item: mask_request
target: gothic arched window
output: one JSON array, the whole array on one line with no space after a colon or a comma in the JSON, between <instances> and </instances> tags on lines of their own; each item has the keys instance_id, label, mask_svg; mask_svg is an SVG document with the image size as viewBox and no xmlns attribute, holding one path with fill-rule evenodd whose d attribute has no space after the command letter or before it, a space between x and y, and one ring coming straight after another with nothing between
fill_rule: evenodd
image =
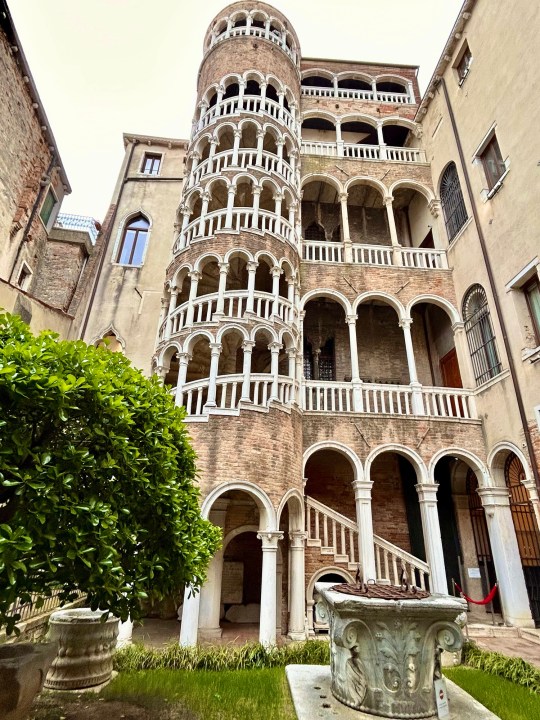
<instances>
[{"instance_id":1,"label":"gothic arched window","mask_svg":"<svg viewBox=\"0 0 540 720\"><path fill-rule=\"evenodd\" d=\"M455 163L451 162L447 167L442 176L440 186L440 196L449 242L453 239L466 221L468 216L464 202L456 167Z\"/></svg>"},{"instance_id":2,"label":"gothic arched window","mask_svg":"<svg viewBox=\"0 0 540 720\"><path fill-rule=\"evenodd\" d=\"M149 231L149 221L142 215L138 215L130 220L124 230L118 254L117 262L122 265L137 266L142 265Z\"/></svg>"},{"instance_id":3,"label":"gothic arched window","mask_svg":"<svg viewBox=\"0 0 540 720\"><path fill-rule=\"evenodd\" d=\"M499 358L485 290L481 285L475 284L468 291L463 302L463 314L467 339L477 385L481 384L500 373L502 368Z\"/></svg>"}]
</instances>

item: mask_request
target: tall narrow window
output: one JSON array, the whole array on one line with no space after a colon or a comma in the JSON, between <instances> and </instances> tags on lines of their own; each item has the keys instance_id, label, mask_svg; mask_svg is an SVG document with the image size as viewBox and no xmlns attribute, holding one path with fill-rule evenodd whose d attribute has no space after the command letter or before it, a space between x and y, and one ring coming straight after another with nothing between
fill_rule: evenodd
<instances>
[{"instance_id":1,"label":"tall narrow window","mask_svg":"<svg viewBox=\"0 0 540 720\"><path fill-rule=\"evenodd\" d=\"M462 84L469 73L470 68L472 61L472 53L466 43L459 60L455 65L458 76L459 84Z\"/></svg>"},{"instance_id":2,"label":"tall narrow window","mask_svg":"<svg viewBox=\"0 0 540 720\"><path fill-rule=\"evenodd\" d=\"M529 280L523 288L525 294L534 332L535 334L537 345L540 345L540 282L537 276Z\"/></svg>"},{"instance_id":3,"label":"tall narrow window","mask_svg":"<svg viewBox=\"0 0 540 720\"><path fill-rule=\"evenodd\" d=\"M48 226L50 220L54 210L58 203L57 198L50 187L40 209L40 217L44 225Z\"/></svg>"},{"instance_id":4,"label":"tall narrow window","mask_svg":"<svg viewBox=\"0 0 540 720\"><path fill-rule=\"evenodd\" d=\"M442 207L449 241L453 239L466 221L468 216L464 202L456 166L452 161L447 167L442 176L440 186L440 194Z\"/></svg>"},{"instance_id":5,"label":"tall narrow window","mask_svg":"<svg viewBox=\"0 0 540 720\"><path fill-rule=\"evenodd\" d=\"M499 358L486 295L485 291L481 285L477 284L471 287L465 297L463 304L463 315L465 323L465 328L474 371L476 383L479 385L494 377L500 373L502 368Z\"/></svg>"},{"instance_id":6,"label":"tall narrow window","mask_svg":"<svg viewBox=\"0 0 540 720\"><path fill-rule=\"evenodd\" d=\"M144 253L148 236L149 223L144 216L140 215L131 220L124 230L117 261L118 263L123 265L138 266L142 265Z\"/></svg>"},{"instance_id":7,"label":"tall narrow window","mask_svg":"<svg viewBox=\"0 0 540 720\"><path fill-rule=\"evenodd\" d=\"M494 187L506 171L506 167L495 134L481 152L480 156L489 190Z\"/></svg>"},{"instance_id":8,"label":"tall narrow window","mask_svg":"<svg viewBox=\"0 0 540 720\"><path fill-rule=\"evenodd\" d=\"M158 175L159 173L161 162L161 154L156 154L146 153L143 158L143 162L142 173L149 175Z\"/></svg>"}]
</instances>

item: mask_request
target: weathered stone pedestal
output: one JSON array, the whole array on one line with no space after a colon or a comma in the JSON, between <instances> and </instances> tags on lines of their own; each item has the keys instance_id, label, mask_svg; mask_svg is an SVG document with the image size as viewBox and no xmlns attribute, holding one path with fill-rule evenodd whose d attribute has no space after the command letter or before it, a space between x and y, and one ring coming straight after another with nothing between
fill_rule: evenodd
<instances>
[{"instance_id":1,"label":"weathered stone pedestal","mask_svg":"<svg viewBox=\"0 0 540 720\"><path fill-rule=\"evenodd\" d=\"M455 651L460 649L463 641L460 627L455 623L455 619L466 607L464 600L442 595L433 595L424 599L390 600L339 593L331 590L333 583L316 583L316 589L322 597L320 611L328 615L331 649L331 689L334 696L345 705L368 714L405 720L437 717L437 710L434 691L434 679L440 675L440 654L442 650Z\"/></svg>"},{"instance_id":2,"label":"weathered stone pedestal","mask_svg":"<svg viewBox=\"0 0 540 720\"><path fill-rule=\"evenodd\" d=\"M103 611L93 611L87 608L59 610L51 615L49 637L58 642L58 652L45 681L45 688L60 690L68 690L81 689L102 684L110 679L113 668L112 654L116 644L119 627L118 618L111 615L103 622Z\"/></svg>"},{"instance_id":3,"label":"weathered stone pedestal","mask_svg":"<svg viewBox=\"0 0 540 720\"><path fill-rule=\"evenodd\" d=\"M57 648L56 643L33 644L21 643L19 644L8 644L0 646L0 720L22 720L27 717L35 697L42 688L46 673L56 654Z\"/></svg>"}]
</instances>

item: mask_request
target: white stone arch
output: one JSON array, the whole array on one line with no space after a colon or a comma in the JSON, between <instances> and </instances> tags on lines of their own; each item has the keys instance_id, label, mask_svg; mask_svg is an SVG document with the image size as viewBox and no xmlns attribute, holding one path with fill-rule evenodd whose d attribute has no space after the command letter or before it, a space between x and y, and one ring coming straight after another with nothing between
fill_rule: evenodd
<instances>
[{"instance_id":1,"label":"white stone arch","mask_svg":"<svg viewBox=\"0 0 540 720\"><path fill-rule=\"evenodd\" d=\"M239 121L237 126L235 126L231 123L232 126L237 128L243 131L245 126L255 126L258 131L262 130L264 126L255 118L251 117L246 117Z\"/></svg>"},{"instance_id":2,"label":"white stone arch","mask_svg":"<svg viewBox=\"0 0 540 720\"><path fill-rule=\"evenodd\" d=\"M297 349L295 340L293 335L291 331L286 328L282 328L279 332L279 342L283 345L285 349L290 350L294 349L295 350Z\"/></svg>"},{"instance_id":3,"label":"white stone arch","mask_svg":"<svg viewBox=\"0 0 540 720\"><path fill-rule=\"evenodd\" d=\"M221 84L217 82L215 82L206 87L204 94L201 97L200 102L208 104L213 96L213 95L218 93L220 85Z\"/></svg>"},{"instance_id":4,"label":"white stone arch","mask_svg":"<svg viewBox=\"0 0 540 720\"><path fill-rule=\"evenodd\" d=\"M492 448L487 459L487 464L490 470L494 485L501 487L506 487L504 475L504 465L509 454L512 453L516 455L522 464L525 474L525 481L523 483L528 490L530 495L530 489L535 487L534 477L528 460L525 455L519 447L510 441L501 441Z\"/></svg>"},{"instance_id":5,"label":"white stone arch","mask_svg":"<svg viewBox=\"0 0 540 720\"><path fill-rule=\"evenodd\" d=\"M461 321L461 316L455 306L443 297L431 294L424 294L413 297L408 303L406 309L407 317L411 317L411 312L414 306L421 303L433 304L445 311L449 318L452 324L456 323Z\"/></svg>"},{"instance_id":6,"label":"white stone arch","mask_svg":"<svg viewBox=\"0 0 540 720\"><path fill-rule=\"evenodd\" d=\"M244 248L238 247L234 247L227 251L224 257L224 262L229 263L233 258L240 257L247 262L254 261L254 257L252 253L248 250Z\"/></svg>"},{"instance_id":7,"label":"white stone arch","mask_svg":"<svg viewBox=\"0 0 540 720\"><path fill-rule=\"evenodd\" d=\"M222 258L217 252L213 251L208 251L197 258L194 268L195 271L201 272L208 263L214 261L218 263L222 262Z\"/></svg>"},{"instance_id":8,"label":"white stone arch","mask_svg":"<svg viewBox=\"0 0 540 720\"><path fill-rule=\"evenodd\" d=\"M389 73L383 73L374 77L374 79L377 83L382 82L395 82L403 85L405 93L407 91L409 80L404 77L397 74Z\"/></svg>"},{"instance_id":9,"label":"white stone arch","mask_svg":"<svg viewBox=\"0 0 540 720\"><path fill-rule=\"evenodd\" d=\"M236 189L240 180L246 179L250 180L253 188L259 186L258 178L247 170L243 170L235 175L232 179L230 185L234 186Z\"/></svg>"},{"instance_id":10,"label":"white stone arch","mask_svg":"<svg viewBox=\"0 0 540 720\"><path fill-rule=\"evenodd\" d=\"M216 487L207 495L202 504L201 509L201 516L207 520L213 504L220 496L229 491L237 490L242 491L249 495L255 502L259 510L259 531L276 531L278 528L276 522L276 515L275 510L267 494L258 486L251 482L242 480L235 480L222 483Z\"/></svg>"},{"instance_id":11,"label":"white stone arch","mask_svg":"<svg viewBox=\"0 0 540 720\"><path fill-rule=\"evenodd\" d=\"M194 269L190 263L183 263L180 267L176 269L172 278L170 285L172 286L181 287L180 280L181 276L183 282L185 275L190 272Z\"/></svg>"},{"instance_id":12,"label":"white stone arch","mask_svg":"<svg viewBox=\"0 0 540 720\"><path fill-rule=\"evenodd\" d=\"M278 267L279 265L277 258L270 251L266 250L259 250L255 255L254 259L258 264L262 260L266 262L269 266L270 270L274 267Z\"/></svg>"},{"instance_id":13,"label":"white stone arch","mask_svg":"<svg viewBox=\"0 0 540 720\"><path fill-rule=\"evenodd\" d=\"M201 154L205 143L210 143L214 138L214 134L207 131L198 137L193 147L188 154L187 157L188 161L192 159L195 153Z\"/></svg>"},{"instance_id":14,"label":"white stone arch","mask_svg":"<svg viewBox=\"0 0 540 720\"><path fill-rule=\"evenodd\" d=\"M350 112L339 117L339 121L341 125L347 122L362 122L369 125L375 129L379 123L378 119L375 117L364 113L354 112Z\"/></svg>"},{"instance_id":15,"label":"white stone arch","mask_svg":"<svg viewBox=\"0 0 540 720\"><path fill-rule=\"evenodd\" d=\"M182 352L181 343L174 341L168 341L166 345L161 349L156 358L156 366L164 366L169 367L172 356L168 358L168 366L166 363L166 358L170 351L174 351L174 354Z\"/></svg>"},{"instance_id":16,"label":"white stone arch","mask_svg":"<svg viewBox=\"0 0 540 720\"><path fill-rule=\"evenodd\" d=\"M324 297L332 299L339 303L345 312L346 315L351 315L353 312L350 301L341 293L337 290L326 288L322 288L309 291L308 293L301 298L300 306L300 310L304 310L308 302L319 297Z\"/></svg>"},{"instance_id":17,"label":"white stone arch","mask_svg":"<svg viewBox=\"0 0 540 720\"><path fill-rule=\"evenodd\" d=\"M238 10L233 10L230 14L227 19L234 23L237 19L247 19L249 16L249 12L245 9L236 9Z\"/></svg>"},{"instance_id":18,"label":"white stone arch","mask_svg":"<svg viewBox=\"0 0 540 720\"><path fill-rule=\"evenodd\" d=\"M268 73L265 78L266 83L272 85L276 90L276 92L285 92L285 87L281 79L276 75L272 73Z\"/></svg>"},{"instance_id":19,"label":"white stone arch","mask_svg":"<svg viewBox=\"0 0 540 720\"><path fill-rule=\"evenodd\" d=\"M199 339L204 338L208 339L209 343L215 343L215 338L212 333L207 330L203 329L197 329L197 330L184 339L183 348L183 352L186 352L191 355L194 346Z\"/></svg>"},{"instance_id":20,"label":"white stone arch","mask_svg":"<svg viewBox=\"0 0 540 720\"><path fill-rule=\"evenodd\" d=\"M351 70L349 71L343 71L336 74L337 80L352 79L360 80L367 83L371 85L373 81L373 76L369 75L368 73Z\"/></svg>"},{"instance_id":21,"label":"white stone arch","mask_svg":"<svg viewBox=\"0 0 540 720\"><path fill-rule=\"evenodd\" d=\"M270 19L270 24L274 26L278 31L285 34L287 32L283 23L283 21L275 16L270 16L269 21Z\"/></svg>"},{"instance_id":22,"label":"white stone arch","mask_svg":"<svg viewBox=\"0 0 540 720\"><path fill-rule=\"evenodd\" d=\"M223 86L226 92L228 86L232 84L237 84L239 85L244 82L242 75L238 73L229 73L222 78L219 82L219 85Z\"/></svg>"},{"instance_id":23,"label":"white stone arch","mask_svg":"<svg viewBox=\"0 0 540 720\"><path fill-rule=\"evenodd\" d=\"M287 84L282 84L282 88L285 94L285 97L290 106L292 103L296 103L297 102L294 94L292 90Z\"/></svg>"},{"instance_id":24,"label":"white stone arch","mask_svg":"<svg viewBox=\"0 0 540 720\"><path fill-rule=\"evenodd\" d=\"M243 80L247 83L250 80L257 82L259 86L266 81L265 75L255 68L252 68L245 71L242 75Z\"/></svg>"},{"instance_id":25,"label":"white stone arch","mask_svg":"<svg viewBox=\"0 0 540 720\"><path fill-rule=\"evenodd\" d=\"M311 182L315 182L317 181L324 182L332 186L340 194L344 192L344 188L341 182L336 178L330 175L323 173L311 173L306 175L302 178L301 185L301 189Z\"/></svg>"},{"instance_id":26,"label":"white stone arch","mask_svg":"<svg viewBox=\"0 0 540 720\"><path fill-rule=\"evenodd\" d=\"M297 488L292 488L287 491L281 500L277 512L277 525L279 528L282 514L285 508L290 501L295 501L290 504L295 507L295 511L291 512L291 505L289 508L289 531L301 531L305 530L305 521L304 498L303 494Z\"/></svg>"},{"instance_id":27,"label":"white stone arch","mask_svg":"<svg viewBox=\"0 0 540 720\"><path fill-rule=\"evenodd\" d=\"M183 199L183 204L189 211L191 216L192 212L193 213L195 205L198 199L201 199L204 192L200 185L196 185L188 191L185 195Z\"/></svg>"},{"instance_id":28,"label":"white stone arch","mask_svg":"<svg viewBox=\"0 0 540 720\"><path fill-rule=\"evenodd\" d=\"M357 297L353 303L352 309L352 313L356 314L359 306L369 300L378 300L387 305L390 305L396 312L400 322L408 317L405 309L399 299L392 295L383 291L366 291Z\"/></svg>"},{"instance_id":29,"label":"white stone arch","mask_svg":"<svg viewBox=\"0 0 540 720\"><path fill-rule=\"evenodd\" d=\"M282 131L280 128L268 122L266 122L262 125L262 129L266 135L267 133L272 135L277 143L278 140L285 139L290 136Z\"/></svg>"},{"instance_id":30,"label":"white stone arch","mask_svg":"<svg viewBox=\"0 0 540 720\"><path fill-rule=\"evenodd\" d=\"M366 480L371 480L371 467L374 461L379 455L390 452L401 455L410 461L416 472L418 483L424 484L429 482L429 477L425 462L415 450L403 445L395 443L388 443L379 446L371 450L366 460L364 469Z\"/></svg>"},{"instance_id":31,"label":"white stone arch","mask_svg":"<svg viewBox=\"0 0 540 720\"><path fill-rule=\"evenodd\" d=\"M402 188L415 190L424 196L428 203L430 203L436 199L434 193L430 188L419 182L411 179L401 179L394 182L389 189L389 195L393 197L395 191Z\"/></svg>"},{"instance_id":32,"label":"white stone arch","mask_svg":"<svg viewBox=\"0 0 540 720\"><path fill-rule=\"evenodd\" d=\"M221 343L223 337L227 334L233 331L237 331L242 337L244 342L249 339L249 334L247 330L244 326L234 323L229 323L219 328L216 338L216 342Z\"/></svg>"},{"instance_id":33,"label":"white stone arch","mask_svg":"<svg viewBox=\"0 0 540 720\"><path fill-rule=\"evenodd\" d=\"M225 121L220 121L218 125L214 129L212 133L212 138L218 141L218 148L222 137L225 131L229 130L233 132L240 126L240 123L237 124L231 121L227 121L223 120ZM253 119L252 122L256 122Z\"/></svg>"},{"instance_id":34,"label":"white stone arch","mask_svg":"<svg viewBox=\"0 0 540 720\"><path fill-rule=\"evenodd\" d=\"M122 353L125 354L125 350L126 344L124 339L119 331L115 327L114 323L110 323L108 326L91 341L91 345L96 346L101 341L103 341L106 336L112 334L116 339L120 345Z\"/></svg>"},{"instance_id":35,"label":"white stone arch","mask_svg":"<svg viewBox=\"0 0 540 720\"><path fill-rule=\"evenodd\" d=\"M263 176L260 181L260 187L262 188L269 185L273 188L274 194L278 193L282 193L283 188L279 186L277 182L272 178L267 176Z\"/></svg>"},{"instance_id":36,"label":"white stone arch","mask_svg":"<svg viewBox=\"0 0 540 720\"><path fill-rule=\"evenodd\" d=\"M262 18L266 21L270 19L270 18L269 14L264 11L264 9L260 8L255 8L250 11L249 11L248 15L254 19L258 19L260 18L256 16L262 16Z\"/></svg>"},{"instance_id":37,"label":"white stone arch","mask_svg":"<svg viewBox=\"0 0 540 720\"><path fill-rule=\"evenodd\" d=\"M353 186L361 184L368 185L372 187L380 192L383 198L388 195L388 190L386 186L379 180L375 178L367 176L354 176L349 178L346 182L344 187L344 191L348 193Z\"/></svg>"},{"instance_id":38,"label":"white stone arch","mask_svg":"<svg viewBox=\"0 0 540 720\"><path fill-rule=\"evenodd\" d=\"M489 487L493 485L492 479L486 465L473 453L467 450L457 447L448 447L437 451L431 459L428 466L429 482L435 483L435 469L437 464L443 457L448 456L457 458L470 467L475 473L480 487Z\"/></svg>"},{"instance_id":39,"label":"white stone arch","mask_svg":"<svg viewBox=\"0 0 540 720\"><path fill-rule=\"evenodd\" d=\"M302 113L302 121L313 118L317 118L324 119L330 122L335 126L337 125L340 120L340 116L335 115L335 114L325 110L319 109L311 109Z\"/></svg>"},{"instance_id":40,"label":"white stone arch","mask_svg":"<svg viewBox=\"0 0 540 720\"><path fill-rule=\"evenodd\" d=\"M311 624L309 615L312 610L314 603L315 585L324 575L331 574L336 574L341 576L344 578L344 582L353 583L355 579L348 569L334 565L330 565L319 569L312 574L307 585L306 592L306 597L308 617L308 624Z\"/></svg>"},{"instance_id":41,"label":"white stone arch","mask_svg":"<svg viewBox=\"0 0 540 720\"><path fill-rule=\"evenodd\" d=\"M278 333L274 328L269 325L260 323L251 330L249 338L252 341L256 341L256 337L258 333L262 333L267 335L269 340L268 345L275 342L279 342L279 338Z\"/></svg>"},{"instance_id":42,"label":"white stone arch","mask_svg":"<svg viewBox=\"0 0 540 720\"><path fill-rule=\"evenodd\" d=\"M310 69L302 71L301 75L301 79L310 78L308 77L316 76L325 77L333 82L334 73L326 69L322 68L310 68Z\"/></svg>"},{"instance_id":43,"label":"white stone arch","mask_svg":"<svg viewBox=\"0 0 540 720\"><path fill-rule=\"evenodd\" d=\"M294 268L291 262L286 258L281 258L278 265L282 270L286 278L294 280L296 277L296 273Z\"/></svg>"},{"instance_id":44,"label":"white stone arch","mask_svg":"<svg viewBox=\"0 0 540 720\"><path fill-rule=\"evenodd\" d=\"M224 553L229 543L237 536L247 532L252 532L256 533L259 532L259 527L251 524L247 524L233 529L224 536L222 544L222 549L223 553Z\"/></svg>"},{"instance_id":45,"label":"white stone arch","mask_svg":"<svg viewBox=\"0 0 540 720\"><path fill-rule=\"evenodd\" d=\"M227 190L230 188L233 183L225 176L220 174L219 176L209 179L204 186L201 193L206 191L212 197L212 189L215 185L220 184L224 184Z\"/></svg>"},{"instance_id":46,"label":"white stone arch","mask_svg":"<svg viewBox=\"0 0 540 720\"><path fill-rule=\"evenodd\" d=\"M325 440L314 444L305 450L303 456L303 475L305 475L305 470L307 462L312 455L321 450L333 450L345 456L350 462L352 466L354 478L353 482L364 480L365 472L361 462L357 454L350 448L346 445L340 442L332 440Z\"/></svg>"}]
</instances>

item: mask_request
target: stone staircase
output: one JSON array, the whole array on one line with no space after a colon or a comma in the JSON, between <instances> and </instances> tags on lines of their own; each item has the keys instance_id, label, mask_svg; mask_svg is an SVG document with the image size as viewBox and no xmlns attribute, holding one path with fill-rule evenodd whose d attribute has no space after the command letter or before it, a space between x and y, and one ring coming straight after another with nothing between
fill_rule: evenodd
<instances>
[{"instance_id":1,"label":"stone staircase","mask_svg":"<svg viewBox=\"0 0 540 720\"><path fill-rule=\"evenodd\" d=\"M358 547L358 531L357 524L345 516L312 498L306 496L306 517L307 547L320 548L320 554L331 556L335 565L343 565L350 571L356 571L359 562ZM377 582L399 586L401 573L404 568L410 581L422 589L428 588L430 571L427 563L378 536L374 534L374 548Z\"/></svg>"}]
</instances>

